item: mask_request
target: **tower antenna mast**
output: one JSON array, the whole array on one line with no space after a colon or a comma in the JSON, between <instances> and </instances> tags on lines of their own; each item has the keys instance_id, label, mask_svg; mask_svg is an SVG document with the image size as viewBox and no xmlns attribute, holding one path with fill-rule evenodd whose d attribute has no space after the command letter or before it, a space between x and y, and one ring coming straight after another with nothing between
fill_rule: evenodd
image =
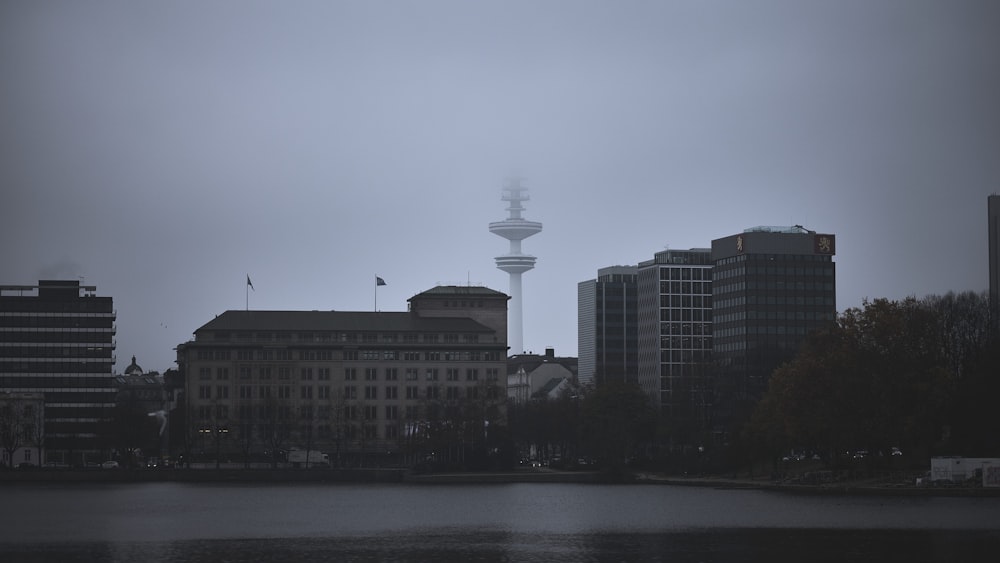
<instances>
[{"instance_id":1,"label":"tower antenna mast","mask_svg":"<svg viewBox=\"0 0 1000 563\"><path fill-rule=\"evenodd\" d=\"M489 223L490 232L510 241L509 253L495 258L497 268L509 274L509 289L511 300L508 317L508 344L512 354L521 354L523 350L522 291L521 274L534 268L536 257L521 253L521 241L542 231L542 223L527 221L522 216L524 202L529 200L526 187L522 185L520 178L512 178L505 182L501 199L509 203L507 220Z\"/></svg>"}]
</instances>

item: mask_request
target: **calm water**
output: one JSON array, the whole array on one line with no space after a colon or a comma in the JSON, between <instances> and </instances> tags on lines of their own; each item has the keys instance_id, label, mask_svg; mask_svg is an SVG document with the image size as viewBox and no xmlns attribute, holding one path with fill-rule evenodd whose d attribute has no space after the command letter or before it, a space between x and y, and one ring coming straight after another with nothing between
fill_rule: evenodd
<instances>
[{"instance_id":1,"label":"calm water","mask_svg":"<svg viewBox=\"0 0 1000 563\"><path fill-rule=\"evenodd\" d=\"M0 560L12 562L131 562L460 561L982 561L984 552L1000 553L1000 499L797 496L773 492L645 485L504 484L492 485L241 485L149 483L94 485L25 485L0 487Z\"/></svg>"}]
</instances>

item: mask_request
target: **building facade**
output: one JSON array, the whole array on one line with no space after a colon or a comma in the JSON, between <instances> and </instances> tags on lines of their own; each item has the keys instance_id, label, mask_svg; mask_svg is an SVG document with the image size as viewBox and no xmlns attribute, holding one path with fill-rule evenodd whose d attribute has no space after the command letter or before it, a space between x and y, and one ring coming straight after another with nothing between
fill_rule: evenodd
<instances>
[{"instance_id":1,"label":"building facade","mask_svg":"<svg viewBox=\"0 0 1000 563\"><path fill-rule=\"evenodd\" d=\"M712 293L713 315L713 360L716 368L715 401L715 421L722 433L730 420L741 420L766 389L769 376L774 369L794 356L799 346L810 332L831 326L836 319L835 235L817 233L799 226L789 227L759 227L712 241L713 279Z\"/></svg>"},{"instance_id":2,"label":"building facade","mask_svg":"<svg viewBox=\"0 0 1000 563\"><path fill-rule=\"evenodd\" d=\"M614 382L638 383L637 290L637 268L633 266L615 266L600 269L596 279L578 283L578 356L579 382L584 385L597 385Z\"/></svg>"},{"instance_id":3,"label":"building facade","mask_svg":"<svg viewBox=\"0 0 1000 563\"><path fill-rule=\"evenodd\" d=\"M264 455L293 448L323 451L338 464L371 463L374 458L408 464L434 457L436 461L461 463L481 454L489 435L488 425L502 423L507 350L507 295L484 287L439 286L410 298L408 312L265 311L227 311L196 330L193 340L178 346L178 364L186 382L184 401L189 452L206 457Z\"/></svg>"},{"instance_id":4,"label":"building facade","mask_svg":"<svg viewBox=\"0 0 1000 563\"><path fill-rule=\"evenodd\" d=\"M661 416L670 423L675 443L696 444L704 426L711 399L709 380L713 335L712 257L710 248L684 250L666 250L656 253L653 259L638 264L638 298L639 384L660 408Z\"/></svg>"},{"instance_id":5,"label":"building facade","mask_svg":"<svg viewBox=\"0 0 1000 563\"><path fill-rule=\"evenodd\" d=\"M104 429L106 422L113 414L116 392L113 372L115 341L115 314L112 298L95 296L96 286L80 286L79 281L43 280L34 286L0 285L0 391L39 393L44 395L44 461L76 465L101 462L108 451Z\"/></svg>"}]
</instances>

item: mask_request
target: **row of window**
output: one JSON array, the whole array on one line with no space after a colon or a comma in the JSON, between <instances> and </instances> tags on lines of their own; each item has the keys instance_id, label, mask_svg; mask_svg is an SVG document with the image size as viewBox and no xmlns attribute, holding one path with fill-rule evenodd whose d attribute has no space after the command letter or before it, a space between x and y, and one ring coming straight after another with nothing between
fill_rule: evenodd
<instances>
[{"instance_id":1,"label":"row of window","mask_svg":"<svg viewBox=\"0 0 1000 563\"><path fill-rule=\"evenodd\" d=\"M824 321L833 320L834 314L829 312L773 310L761 311L752 309L726 314L716 315L716 322L720 325L724 323L733 321L756 320L780 320L803 321Z\"/></svg>"},{"instance_id":2,"label":"row of window","mask_svg":"<svg viewBox=\"0 0 1000 563\"><path fill-rule=\"evenodd\" d=\"M713 293L717 299L719 295L734 292L766 290L775 291L824 291L831 292L835 289L832 282L795 281L751 279L750 280L724 284L716 283L713 288Z\"/></svg>"},{"instance_id":3,"label":"row of window","mask_svg":"<svg viewBox=\"0 0 1000 563\"><path fill-rule=\"evenodd\" d=\"M215 341L230 342L307 343L405 343L409 344L424 343L475 343L479 341L479 335L475 333L465 333L461 334L453 333L371 333L311 332L252 332L242 331L234 333L226 331L217 331L211 334Z\"/></svg>"},{"instance_id":4,"label":"row of window","mask_svg":"<svg viewBox=\"0 0 1000 563\"><path fill-rule=\"evenodd\" d=\"M465 350L461 351L407 351L374 349L333 351L334 350L304 350L294 351L287 349L236 349L223 349L201 348L196 351L196 359L200 361L230 361L234 358L238 361L332 361L336 360L357 361L503 361L502 351Z\"/></svg>"},{"instance_id":5,"label":"row of window","mask_svg":"<svg viewBox=\"0 0 1000 563\"><path fill-rule=\"evenodd\" d=\"M403 386L405 400L440 399L453 400L468 399L473 400L482 398L495 399L499 396L499 386L491 385L481 388L477 386L447 386L443 387L435 386L428 386L422 389L418 386ZM347 401L368 400L380 400L380 386L365 386L360 389L363 393L359 394L359 386L344 386L337 395L331 396L332 386L298 386L298 399L303 400L327 400L334 399ZM239 386L233 394L243 401L257 399L292 400L293 386ZM202 401L228 401L231 397L229 386L199 385L197 394L197 398ZM382 398L386 400L400 400L400 390L399 386L386 386L382 388Z\"/></svg>"},{"instance_id":6,"label":"row of window","mask_svg":"<svg viewBox=\"0 0 1000 563\"><path fill-rule=\"evenodd\" d=\"M252 380L255 372L258 380L270 380L276 377L277 380L292 380L293 371L289 367L259 366L239 366L238 371L238 380ZM443 372L446 381L460 381L461 372L460 368L444 368L429 367L423 369L424 379L428 381L438 381ZM303 367L298 369L298 381L312 381L314 378L319 381L330 381L331 367ZM219 367L201 366L198 372L198 379L202 381L211 380L224 380L230 380L230 369L226 367ZM420 380L421 368L411 367L403 370L405 381ZM385 381L398 381L400 368L383 368L382 374ZM363 368L364 381L379 381L379 369L373 367ZM343 369L343 380L348 381L358 381L359 368L348 367ZM481 368L466 368L464 373L466 381L479 381ZM499 377L499 368L486 368L481 371L487 381L496 381Z\"/></svg>"}]
</instances>

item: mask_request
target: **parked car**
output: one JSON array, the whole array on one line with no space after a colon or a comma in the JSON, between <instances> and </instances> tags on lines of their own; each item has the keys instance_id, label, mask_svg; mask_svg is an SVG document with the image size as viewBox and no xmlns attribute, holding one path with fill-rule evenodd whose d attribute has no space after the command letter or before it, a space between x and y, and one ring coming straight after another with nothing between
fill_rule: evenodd
<instances>
[{"instance_id":1,"label":"parked car","mask_svg":"<svg viewBox=\"0 0 1000 563\"><path fill-rule=\"evenodd\" d=\"M115 469L119 468L119 466L118 462L113 460L109 460L102 463L101 464L101 468L104 469Z\"/></svg>"}]
</instances>

